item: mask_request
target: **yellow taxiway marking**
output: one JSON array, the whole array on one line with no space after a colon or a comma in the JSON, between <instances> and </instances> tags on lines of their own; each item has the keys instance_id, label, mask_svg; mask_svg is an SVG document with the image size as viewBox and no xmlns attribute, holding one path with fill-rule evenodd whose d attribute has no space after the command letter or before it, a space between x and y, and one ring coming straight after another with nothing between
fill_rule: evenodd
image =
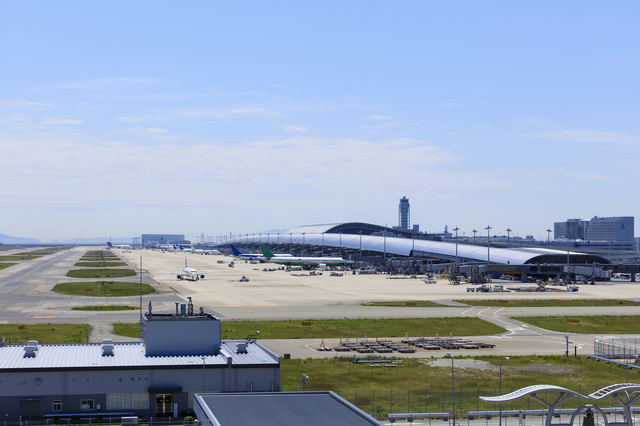
<instances>
[{"instance_id":1,"label":"yellow taxiway marking","mask_svg":"<svg viewBox=\"0 0 640 426\"><path fill-rule=\"evenodd\" d=\"M246 308L253 307L255 306L249 305L240 305L237 307Z\"/></svg>"},{"instance_id":2,"label":"yellow taxiway marking","mask_svg":"<svg viewBox=\"0 0 640 426\"><path fill-rule=\"evenodd\" d=\"M32 318L38 318L42 319L55 318L55 316L35 316Z\"/></svg>"}]
</instances>

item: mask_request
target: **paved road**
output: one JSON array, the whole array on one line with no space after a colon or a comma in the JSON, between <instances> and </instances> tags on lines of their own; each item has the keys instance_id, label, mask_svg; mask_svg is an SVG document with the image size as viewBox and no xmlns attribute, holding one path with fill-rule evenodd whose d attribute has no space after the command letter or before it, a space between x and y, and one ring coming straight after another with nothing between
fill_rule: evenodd
<instances>
[{"instance_id":1,"label":"paved road","mask_svg":"<svg viewBox=\"0 0 640 426\"><path fill-rule=\"evenodd\" d=\"M84 253L86 249L72 249L28 261L24 261L17 265L0 271L0 323L19 323L78 322L96 324L110 324L114 322L133 322L139 320L139 311L102 312L82 311L72 311L71 307L101 304L112 304L135 305L139 304L139 297L114 297L110 298L80 297L63 295L50 291L57 284L63 282L86 281L86 279L68 278L66 274ZM143 302L146 306L149 300L160 310L172 308L176 301L183 302L182 298L177 297L170 289L144 274L143 281L155 287L160 293L144 296ZM110 279L114 281L138 281L140 276Z\"/></svg>"}]
</instances>

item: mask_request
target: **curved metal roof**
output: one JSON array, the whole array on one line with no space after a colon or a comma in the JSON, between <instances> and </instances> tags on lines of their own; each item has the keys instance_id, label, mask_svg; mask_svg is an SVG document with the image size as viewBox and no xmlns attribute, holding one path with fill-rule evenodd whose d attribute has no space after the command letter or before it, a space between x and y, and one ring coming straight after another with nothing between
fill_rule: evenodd
<instances>
[{"instance_id":1,"label":"curved metal roof","mask_svg":"<svg viewBox=\"0 0 640 426\"><path fill-rule=\"evenodd\" d=\"M365 251L385 252L390 256L411 256L412 251L417 255L429 256L436 258L452 260L456 259L456 242L444 242L418 239L364 235L326 233L337 225L335 224L313 225L295 228L283 233L265 235L265 234L242 235L229 239L224 243L240 243L244 242L259 243L290 243L332 246ZM458 259L462 262L488 262L502 264L561 263L566 261L567 251L542 248L501 248L481 246L465 244L457 244ZM570 252L571 262L576 263L594 262L603 263L609 263L605 258L588 254Z\"/></svg>"},{"instance_id":2,"label":"curved metal roof","mask_svg":"<svg viewBox=\"0 0 640 426\"><path fill-rule=\"evenodd\" d=\"M608 386L597 391L589 395L589 397L596 400L600 400L604 398L608 397L618 392L632 391L636 391L640 390L640 384L628 383L624 383L620 384L616 384Z\"/></svg>"},{"instance_id":3,"label":"curved metal roof","mask_svg":"<svg viewBox=\"0 0 640 426\"><path fill-rule=\"evenodd\" d=\"M535 385L531 386L525 387L508 394L492 397L479 397L479 399L485 402L498 403L510 402L519 399L528 395L538 393L536 392L555 391L565 392L568 396L577 396L585 399L589 399L589 397L580 394L570 389L552 385Z\"/></svg>"}]
</instances>

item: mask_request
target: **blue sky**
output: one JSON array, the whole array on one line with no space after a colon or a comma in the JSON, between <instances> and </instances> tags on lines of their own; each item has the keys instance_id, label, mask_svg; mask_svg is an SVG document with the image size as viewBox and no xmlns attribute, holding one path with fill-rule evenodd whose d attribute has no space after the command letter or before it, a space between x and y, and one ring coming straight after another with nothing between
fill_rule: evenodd
<instances>
[{"instance_id":1,"label":"blue sky","mask_svg":"<svg viewBox=\"0 0 640 426\"><path fill-rule=\"evenodd\" d=\"M0 39L3 65L0 69L0 224L0 233L46 241L162 232L212 236L310 224L358 220L395 226L399 198L406 195L411 201L411 222L430 232L459 226L464 234L491 225L497 234L510 227L517 234L546 238L545 229L565 218L637 214L640 205L636 186L640 154L638 17L640 6L637 2L421 2L298 2L294 1L244 2L11 2L0 5Z\"/></svg>"}]
</instances>

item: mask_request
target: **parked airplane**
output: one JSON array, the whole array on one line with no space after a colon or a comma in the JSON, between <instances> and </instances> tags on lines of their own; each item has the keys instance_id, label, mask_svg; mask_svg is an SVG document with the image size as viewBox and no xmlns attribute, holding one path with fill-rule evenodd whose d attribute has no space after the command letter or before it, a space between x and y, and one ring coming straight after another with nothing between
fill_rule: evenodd
<instances>
[{"instance_id":1,"label":"parked airplane","mask_svg":"<svg viewBox=\"0 0 640 426\"><path fill-rule=\"evenodd\" d=\"M182 251L201 254L203 255L216 254L221 254L220 251L214 249L210 250L200 249L189 248L185 249L180 244L179 249Z\"/></svg>"},{"instance_id":2,"label":"parked airplane","mask_svg":"<svg viewBox=\"0 0 640 426\"><path fill-rule=\"evenodd\" d=\"M107 242L108 247L111 248L127 249L131 248L131 245L114 245L110 242Z\"/></svg>"},{"instance_id":3,"label":"parked airplane","mask_svg":"<svg viewBox=\"0 0 640 426\"><path fill-rule=\"evenodd\" d=\"M262 254L244 254L239 251L239 249L232 244L230 244L233 256L239 258L247 258L264 259L264 255ZM292 257L292 255L290 254L276 254L273 256L280 257Z\"/></svg>"},{"instance_id":4,"label":"parked airplane","mask_svg":"<svg viewBox=\"0 0 640 426\"><path fill-rule=\"evenodd\" d=\"M177 273L173 272L162 272L168 274L172 274L176 275L178 280L182 280L186 278L196 281L200 279L205 279L206 274L210 274L216 271L197 272L195 268L188 267L187 263L187 259L185 255L185 267L182 272Z\"/></svg>"},{"instance_id":5,"label":"parked airplane","mask_svg":"<svg viewBox=\"0 0 640 426\"><path fill-rule=\"evenodd\" d=\"M322 268L329 266L337 266L354 263L351 261L340 258L324 257L276 257L264 244L260 244L260 247L263 254L267 261L274 263L282 264L290 266L314 266Z\"/></svg>"}]
</instances>

